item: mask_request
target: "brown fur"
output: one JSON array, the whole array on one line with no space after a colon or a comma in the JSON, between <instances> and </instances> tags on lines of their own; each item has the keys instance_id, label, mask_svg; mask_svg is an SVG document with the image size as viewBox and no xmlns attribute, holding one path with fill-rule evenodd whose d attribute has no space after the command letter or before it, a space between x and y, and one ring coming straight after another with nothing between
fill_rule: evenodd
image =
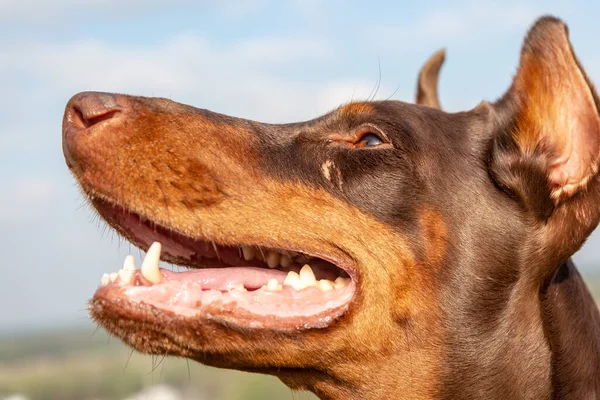
<instances>
[{"instance_id":1,"label":"brown fur","mask_svg":"<svg viewBox=\"0 0 600 400\"><path fill-rule=\"evenodd\" d=\"M250 328L249 318L232 308L204 307L193 320L140 303L130 303L116 285L99 289L89 305L93 319L139 352L186 357L210 365L276 375L291 388L311 390L324 399L504 399L595 398L600 396L600 314L570 258L599 222L600 185L596 176L598 111L598 97L572 52L563 23L548 16L535 23L526 40L518 73L506 96L494 104L484 103L469 112L449 114L434 108L392 101L352 103L314 120L298 124L270 125L230 117L164 100L95 93L78 94L68 103L63 127L65 159L81 186L102 215L108 201L183 235L224 245L246 244L295 250L334 260L352 275L358 289L347 310L330 324L310 329L298 329L271 321ZM382 143L369 148L360 141L365 134L377 134ZM138 239L113 222L114 227L138 246ZM555 162L567 153L573 155L565 162Z\"/></svg>"},{"instance_id":2,"label":"brown fur","mask_svg":"<svg viewBox=\"0 0 600 400\"><path fill-rule=\"evenodd\" d=\"M445 49L440 49L429 58L420 70L418 78L416 99L416 103L434 108L440 109L441 107L438 94L438 83L440 70L445 60Z\"/></svg>"},{"instance_id":3,"label":"brown fur","mask_svg":"<svg viewBox=\"0 0 600 400\"><path fill-rule=\"evenodd\" d=\"M339 108L338 112L341 117L348 115L357 114L369 114L374 112L374 110L370 104L366 102L353 102Z\"/></svg>"}]
</instances>

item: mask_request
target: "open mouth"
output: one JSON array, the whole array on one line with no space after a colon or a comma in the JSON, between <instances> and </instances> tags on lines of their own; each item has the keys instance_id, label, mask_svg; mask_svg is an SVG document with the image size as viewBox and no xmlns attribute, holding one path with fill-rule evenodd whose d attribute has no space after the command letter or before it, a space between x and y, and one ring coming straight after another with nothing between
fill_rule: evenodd
<instances>
[{"instance_id":1,"label":"open mouth","mask_svg":"<svg viewBox=\"0 0 600 400\"><path fill-rule=\"evenodd\" d=\"M280 330L322 328L327 326L346 312L355 292L356 285L348 272L330 261L295 250L262 247L255 244L221 245L205 240L197 240L147 220L121 207L95 198L93 204L107 222L137 246L148 250L139 270L135 268L133 256L127 256L123 266L118 272L104 274L94 298L117 299L151 306L163 312L170 312L182 317L196 319L211 316L217 318L225 316L228 321L252 328L267 328ZM188 268L180 272L159 268L159 259Z\"/></svg>"}]
</instances>

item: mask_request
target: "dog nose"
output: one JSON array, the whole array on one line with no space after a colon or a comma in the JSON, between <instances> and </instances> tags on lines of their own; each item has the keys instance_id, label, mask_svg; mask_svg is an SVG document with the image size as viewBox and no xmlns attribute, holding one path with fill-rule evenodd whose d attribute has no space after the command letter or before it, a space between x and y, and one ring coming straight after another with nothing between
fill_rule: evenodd
<instances>
[{"instance_id":1,"label":"dog nose","mask_svg":"<svg viewBox=\"0 0 600 400\"><path fill-rule=\"evenodd\" d=\"M95 129L92 132L92 128L100 128L101 122L114 122L125 109L119 102L124 97L115 94L96 92L82 92L72 97L67 104L63 120L63 151L68 164L71 166L77 146L78 142L85 141L93 133L100 132Z\"/></svg>"},{"instance_id":2,"label":"dog nose","mask_svg":"<svg viewBox=\"0 0 600 400\"><path fill-rule=\"evenodd\" d=\"M108 93L90 92L83 92L73 96L67 105L65 116L65 122L77 130L84 130L103 121L113 118L123 109L117 102L117 95Z\"/></svg>"}]
</instances>

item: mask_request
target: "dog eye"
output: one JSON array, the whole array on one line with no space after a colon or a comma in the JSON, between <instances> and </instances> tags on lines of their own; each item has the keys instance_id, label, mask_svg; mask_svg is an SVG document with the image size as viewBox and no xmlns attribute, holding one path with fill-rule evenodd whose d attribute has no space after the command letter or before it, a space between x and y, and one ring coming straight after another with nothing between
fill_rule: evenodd
<instances>
[{"instance_id":1,"label":"dog eye","mask_svg":"<svg viewBox=\"0 0 600 400\"><path fill-rule=\"evenodd\" d=\"M363 135L358 142L357 141L356 147L362 148L363 147L373 147L381 145L384 143L382 139L377 135L376 134L371 132L368 132L364 134Z\"/></svg>"}]
</instances>

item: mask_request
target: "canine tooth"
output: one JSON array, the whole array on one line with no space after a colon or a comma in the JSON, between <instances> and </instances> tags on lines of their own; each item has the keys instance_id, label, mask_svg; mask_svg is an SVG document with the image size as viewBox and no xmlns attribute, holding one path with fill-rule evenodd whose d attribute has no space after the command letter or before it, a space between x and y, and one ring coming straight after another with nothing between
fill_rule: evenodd
<instances>
[{"instance_id":1,"label":"canine tooth","mask_svg":"<svg viewBox=\"0 0 600 400\"><path fill-rule=\"evenodd\" d=\"M306 264L300 269L299 276L300 280L306 287L311 286L315 286L317 281L310 265Z\"/></svg>"},{"instance_id":2,"label":"canine tooth","mask_svg":"<svg viewBox=\"0 0 600 400\"><path fill-rule=\"evenodd\" d=\"M335 281L334 282L334 286L336 289L341 288L348 286L350 282L350 278L337 277Z\"/></svg>"},{"instance_id":3,"label":"canine tooth","mask_svg":"<svg viewBox=\"0 0 600 400\"><path fill-rule=\"evenodd\" d=\"M110 278L108 273L104 273L101 278L101 285L104 286L108 285L110 282Z\"/></svg>"},{"instance_id":4,"label":"canine tooth","mask_svg":"<svg viewBox=\"0 0 600 400\"><path fill-rule=\"evenodd\" d=\"M291 258L287 255L283 255L280 260L280 265L285 268L289 267L292 263Z\"/></svg>"},{"instance_id":5,"label":"canine tooth","mask_svg":"<svg viewBox=\"0 0 600 400\"><path fill-rule=\"evenodd\" d=\"M125 258L123 267L122 269L126 271L135 271L135 261L133 256L131 255L129 255Z\"/></svg>"},{"instance_id":6,"label":"canine tooth","mask_svg":"<svg viewBox=\"0 0 600 400\"><path fill-rule=\"evenodd\" d=\"M247 261L253 260L255 257L255 255L256 251L254 247L245 245L242 245L242 250L244 259Z\"/></svg>"},{"instance_id":7,"label":"canine tooth","mask_svg":"<svg viewBox=\"0 0 600 400\"><path fill-rule=\"evenodd\" d=\"M155 284L160 282L162 278L159 269L159 262L161 251L161 246L160 242L154 242L149 248L143 261L142 260L141 271L142 275L151 282Z\"/></svg>"},{"instance_id":8,"label":"canine tooth","mask_svg":"<svg viewBox=\"0 0 600 400\"><path fill-rule=\"evenodd\" d=\"M118 273L117 272L113 272L109 274L109 278L111 283L114 283L116 280L118 276Z\"/></svg>"},{"instance_id":9,"label":"canine tooth","mask_svg":"<svg viewBox=\"0 0 600 400\"><path fill-rule=\"evenodd\" d=\"M274 279L269 280L266 286L265 285L265 290L273 292L274 291L281 291L282 289L282 285L277 281L279 280L272 278Z\"/></svg>"},{"instance_id":10,"label":"canine tooth","mask_svg":"<svg viewBox=\"0 0 600 400\"><path fill-rule=\"evenodd\" d=\"M325 279L322 279L318 281L316 285L322 292L326 292L334 289L334 285L333 282L330 281Z\"/></svg>"},{"instance_id":11,"label":"canine tooth","mask_svg":"<svg viewBox=\"0 0 600 400\"><path fill-rule=\"evenodd\" d=\"M130 270L126 268L122 269L118 272L119 278L121 282L127 284L131 283L133 276L134 270Z\"/></svg>"},{"instance_id":12,"label":"canine tooth","mask_svg":"<svg viewBox=\"0 0 600 400\"><path fill-rule=\"evenodd\" d=\"M294 290L299 291L305 288L306 286L301 282L299 274L294 271L290 271L286 277L283 284L285 286L291 286Z\"/></svg>"},{"instance_id":13,"label":"canine tooth","mask_svg":"<svg viewBox=\"0 0 600 400\"><path fill-rule=\"evenodd\" d=\"M271 268L275 268L279 265L281 256L280 254L274 251L269 251L266 257L266 261L270 269Z\"/></svg>"}]
</instances>

